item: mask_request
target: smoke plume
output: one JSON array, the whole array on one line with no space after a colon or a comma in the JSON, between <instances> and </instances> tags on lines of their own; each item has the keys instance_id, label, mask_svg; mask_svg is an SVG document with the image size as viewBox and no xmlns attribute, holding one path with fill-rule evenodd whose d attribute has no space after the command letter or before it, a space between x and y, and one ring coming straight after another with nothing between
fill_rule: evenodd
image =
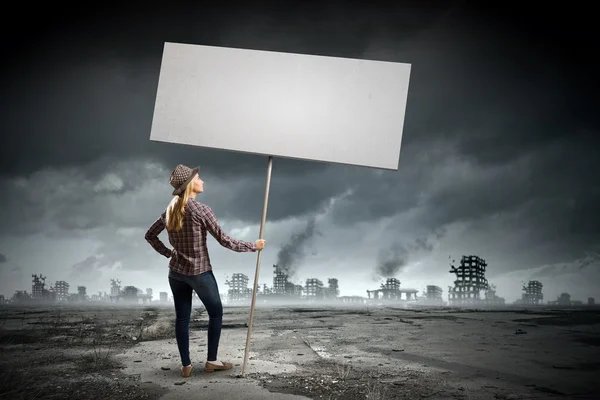
<instances>
[{"instance_id":1,"label":"smoke plume","mask_svg":"<svg viewBox=\"0 0 600 400\"><path fill-rule=\"evenodd\" d=\"M399 243L394 243L390 248L382 250L378 256L376 271L379 277L386 278L395 276L407 263L409 253L406 247Z\"/></svg>"},{"instance_id":2,"label":"smoke plume","mask_svg":"<svg viewBox=\"0 0 600 400\"><path fill-rule=\"evenodd\" d=\"M298 262L304 258L306 254L306 248L315 234L321 234L317 232L315 226L316 222L314 216L308 220L305 230L293 234L290 239L290 241L282 245L277 255L277 260L276 264L283 273L287 274L290 279L295 274Z\"/></svg>"},{"instance_id":3,"label":"smoke plume","mask_svg":"<svg viewBox=\"0 0 600 400\"><path fill-rule=\"evenodd\" d=\"M412 242L405 243L393 242L389 248L383 249L379 252L373 280L375 281L381 278L385 279L390 278L401 272L403 268L407 265L409 259L417 253L430 253L434 248L434 244L427 235L415 238ZM445 234L444 228L435 230L432 234L434 240L440 240Z\"/></svg>"}]
</instances>

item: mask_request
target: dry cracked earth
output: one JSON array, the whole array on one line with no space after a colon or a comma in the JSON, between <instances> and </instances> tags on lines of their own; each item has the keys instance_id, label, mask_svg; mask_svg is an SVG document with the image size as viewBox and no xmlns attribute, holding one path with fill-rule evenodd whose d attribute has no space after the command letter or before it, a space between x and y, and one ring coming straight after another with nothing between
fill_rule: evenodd
<instances>
[{"instance_id":1,"label":"dry cracked earth","mask_svg":"<svg viewBox=\"0 0 600 400\"><path fill-rule=\"evenodd\" d=\"M202 371L206 348L207 316L202 307L195 306L190 331L192 361L196 367L191 378L182 378L174 333L174 312L172 307L140 306L0 306L0 399L138 399L203 398L208 393L228 393L229 398L392 399L600 399L596 383L599 368L600 310L591 307L559 309L541 307L533 309L473 310L442 308L409 308L386 306L323 306L311 304L302 306L268 307L261 305L255 310L247 374L240 378L246 340L249 306L226 307L219 357L234 362L233 370L209 374ZM251 383L259 390L252 397L239 391Z\"/></svg>"}]
</instances>

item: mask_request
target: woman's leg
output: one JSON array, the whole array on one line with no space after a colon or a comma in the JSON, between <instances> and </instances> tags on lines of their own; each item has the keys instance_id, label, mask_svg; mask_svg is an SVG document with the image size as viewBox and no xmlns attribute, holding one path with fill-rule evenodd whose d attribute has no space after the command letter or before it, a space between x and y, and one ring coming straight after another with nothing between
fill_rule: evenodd
<instances>
[{"instance_id":1,"label":"woman's leg","mask_svg":"<svg viewBox=\"0 0 600 400\"><path fill-rule=\"evenodd\" d=\"M173 295L176 314L176 319L175 326L177 343L183 367L191 364L189 353L189 326L192 302L192 289L187 283L179 281L169 277L169 282Z\"/></svg>"},{"instance_id":2,"label":"woman's leg","mask_svg":"<svg viewBox=\"0 0 600 400\"><path fill-rule=\"evenodd\" d=\"M217 361L217 353L221 334L223 309L217 283L212 271L210 271L194 277L194 283L193 287L206 309L209 316L208 337L208 348L207 361Z\"/></svg>"}]
</instances>

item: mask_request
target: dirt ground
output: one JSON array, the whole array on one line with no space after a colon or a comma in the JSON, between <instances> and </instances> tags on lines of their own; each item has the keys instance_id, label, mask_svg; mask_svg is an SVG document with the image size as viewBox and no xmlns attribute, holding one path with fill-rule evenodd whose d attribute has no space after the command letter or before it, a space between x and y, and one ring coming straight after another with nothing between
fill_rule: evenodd
<instances>
[{"instance_id":1,"label":"dirt ground","mask_svg":"<svg viewBox=\"0 0 600 400\"><path fill-rule=\"evenodd\" d=\"M206 354L206 331L208 318L202 307L195 306L190 332L192 362L195 367L190 378L182 378L174 331L174 312L172 307L144 306L0 306L0 399L176 399L180 398L279 399L582 399L600 398L597 376L600 365L600 310L596 308L566 309L538 308L531 310L508 308L501 310L465 310L445 308L409 308L386 306L323 306L313 304L301 306L256 307L246 377L241 376L250 307L225 307L224 323L218 358L234 362L233 370L205 374L202 369Z\"/></svg>"}]
</instances>

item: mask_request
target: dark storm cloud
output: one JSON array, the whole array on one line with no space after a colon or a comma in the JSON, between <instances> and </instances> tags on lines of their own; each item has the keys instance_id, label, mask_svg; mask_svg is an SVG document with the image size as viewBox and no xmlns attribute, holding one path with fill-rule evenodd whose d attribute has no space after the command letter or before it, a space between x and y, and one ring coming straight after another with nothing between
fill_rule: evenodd
<instances>
[{"instance_id":1,"label":"dark storm cloud","mask_svg":"<svg viewBox=\"0 0 600 400\"><path fill-rule=\"evenodd\" d=\"M3 193L11 193L5 198L6 206L0 208L0 215L6 223L0 226L0 233L13 234L49 233L58 228L69 230L85 230L113 224L126 227L147 225L164 204L168 203L168 181L158 182L157 175L166 173L160 166L142 161L131 161L109 164L93 181L87 167L58 170L54 169L42 169L25 178L8 179L0 179L0 188ZM143 199L146 207L139 207L139 202ZM156 212L151 213L154 205Z\"/></svg>"},{"instance_id":2,"label":"dark storm cloud","mask_svg":"<svg viewBox=\"0 0 600 400\"><path fill-rule=\"evenodd\" d=\"M514 228L529 230L530 234L526 243L533 248L538 248L541 257L547 257L547 263L552 259L558 262L557 256L566 260L580 257L584 251L592 249L597 244L600 233L600 215L596 206L600 200L600 191L597 178L593 177L592 171L600 169L600 161L593 156L594 149L588 148L585 143L576 143L566 140L559 142L545 144L519 160L505 165L485 169L475 164L467 163L466 173L456 173L454 180L439 188L433 187L423 204L423 212L419 223L429 227L441 226L458 221L468 222L500 215L505 212L517 212L518 225Z\"/></svg>"},{"instance_id":3,"label":"dark storm cloud","mask_svg":"<svg viewBox=\"0 0 600 400\"><path fill-rule=\"evenodd\" d=\"M260 17L248 10L236 14L233 10L203 9L173 11L157 10L125 16L129 10L122 10L120 15L98 15L98 19L81 24L76 32L74 25L62 24L60 33L44 32L45 41L28 44L30 49L26 59L20 49L7 46L14 56L5 68L10 70L6 96L0 101L6 113L2 128L11 134L3 136L0 157L0 173L27 173L44 166L76 165L105 155L123 159L139 155L155 157L169 164L183 163L204 165L218 170L221 176L237 174L241 167L246 175L261 174L266 167L266 158L259 156L195 148L180 145L151 142L149 137L164 40L240 47L250 37L247 47L285 51L314 51L319 48L326 53L346 41L346 33L333 36L328 31L327 16L320 23L321 36L327 34L330 49L323 49L323 41L306 36L306 26L296 24L286 32L281 31L288 21ZM278 169L289 174L325 168L323 164L290 162L281 162ZM110 20L128 22L100 37L97 31L108 25L119 26L118 21L110 25ZM369 38L358 34L353 45L354 51L363 47ZM89 40L65 41L68 35ZM154 21L158 15L165 22L159 26ZM27 147L26 154L15 151ZM294 18L292 14L286 13L282 15Z\"/></svg>"},{"instance_id":4,"label":"dark storm cloud","mask_svg":"<svg viewBox=\"0 0 600 400\"><path fill-rule=\"evenodd\" d=\"M567 263L547 266L536 272L531 275L531 279L555 278L564 274L579 274L586 270L596 267L597 268L600 264L600 254L596 253L587 253L583 258L579 259L572 263Z\"/></svg>"},{"instance_id":5,"label":"dark storm cloud","mask_svg":"<svg viewBox=\"0 0 600 400\"><path fill-rule=\"evenodd\" d=\"M144 239L145 230L134 228L115 230L109 229L104 229L97 234L98 241L102 244L97 248L90 251L90 255L72 266L71 273L71 278L86 277L99 277L103 270L109 270L144 271L149 272L153 269L152 265L158 265L160 269L169 261L165 258L157 257L157 253L148 244ZM164 243L168 246L170 246L167 239ZM119 271L114 273L118 275ZM163 264L159 263L163 260Z\"/></svg>"},{"instance_id":6,"label":"dark storm cloud","mask_svg":"<svg viewBox=\"0 0 600 400\"><path fill-rule=\"evenodd\" d=\"M570 30L557 29L550 19L540 20L525 11L518 22L501 10L477 15L465 8L456 7L453 11L438 19L426 29L406 40L392 27L382 26L383 35L368 49L367 54L385 56L401 61L407 59L413 62L406 123L407 141L437 138L456 139L460 145L461 152L483 164L503 164L551 139L568 136L572 138L588 129L597 129L599 122L598 114L592 109L595 96L591 82L597 80L595 73L596 65L589 61L588 55L593 43L585 24L579 22ZM561 9L561 19L569 20L571 10ZM383 42L385 50L377 52L378 41ZM522 24L529 18L536 19L530 24ZM544 46L550 39L554 46Z\"/></svg>"},{"instance_id":7,"label":"dark storm cloud","mask_svg":"<svg viewBox=\"0 0 600 400\"><path fill-rule=\"evenodd\" d=\"M172 164L180 161L192 164L202 162L227 174L231 165L243 166L247 174L260 173L264 167L262 157L209 150L194 149L184 146L150 142L149 135L163 44L164 40L352 57L367 55L381 40L390 45L377 54L379 58L413 63L406 128L408 142L437 134L450 135L460 129L464 151L480 157L480 162L501 162L511 160L507 153L496 150L511 148L515 141L524 149L557 132L556 127L565 123L549 116L569 114L571 122L590 123L583 116L590 108L572 88L574 82L580 90L584 74L565 77L564 62L556 58L558 50L542 52L529 31L510 27L507 21L472 15L458 3L407 9L400 6L382 9L374 5L363 9L347 8L343 13L335 6L308 7L292 12L275 8L269 13L248 7L243 10L195 8L175 12L175 8L149 10L142 15L126 9L112 15L105 11L95 19L88 17L81 25L61 23L60 34L46 29L44 42L32 43L26 60L16 45L9 46L11 77L2 104L7 113L2 146L2 171L27 171L52 164L78 163L108 154L122 158L142 154L158 157ZM299 169L323 168L321 164L281 163L287 173ZM65 42L66 38L81 27L76 36L87 40ZM13 151L24 148L25 143L35 158ZM100 31L110 20L115 21L112 32ZM560 34L576 36L577 32L570 30ZM154 23L157 15L164 22L158 26ZM564 100L570 101L568 111L562 105Z\"/></svg>"},{"instance_id":8,"label":"dark storm cloud","mask_svg":"<svg viewBox=\"0 0 600 400\"><path fill-rule=\"evenodd\" d=\"M416 208L422 203L431 189L437 185L436 177L443 168L444 164L452 154L451 147L447 147L443 141L436 144L425 144L411 143L402 147L399 171L379 171L372 169L348 167L340 170L336 179L330 179L331 184L342 183L353 189L352 193L339 202L333 212L333 218L336 223L343 226L351 226L356 222L370 220L374 222L380 218L389 216ZM426 229L433 229L437 227L428 225Z\"/></svg>"},{"instance_id":9,"label":"dark storm cloud","mask_svg":"<svg viewBox=\"0 0 600 400\"><path fill-rule=\"evenodd\" d=\"M92 255L81 261L73 265L68 275L68 278L71 289L70 290L71 292L78 291L77 286L83 286L87 282L97 282L102 276L102 261L96 256Z\"/></svg>"},{"instance_id":10,"label":"dark storm cloud","mask_svg":"<svg viewBox=\"0 0 600 400\"><path fill-rule=\"evenodd\" d=\"M5 197L6 206L0 208L0 217L6 222L0 226L0 233L13 234L50 233L56 236L56 227L79 235L83 231L108 226L147 228L164 209L170 200L172 188L168 182L171 166L148 162L142 159L125 161L102 159L89 165L70 169L45 169L35 172L27 178L0 179L0 191L11 194ZM292 215L309 215L321 208L326 200L344 190L347 183L336 178L336 169L328 169L322 174L308 173L302 176L291 177L278 171L273 172L267 221L273 222ZM221 176L217 177L200 173L205 182L205 191L196 199L212 207L219 220L233 219L245 223L259 223L262 211L266 177L245 176L223 181Z\"/></svg>"},{"instance_id":11,"label":"dark storm cloud","mask_svg":"<svg viewBox=\"0 0 600 400\"><path fill-rule=\"evenodd\" d=\"M7 262L7 258L4 254L0 253L0 263L5 263Z\"/></svg>"},{"instance_id":12,"label":"dark storm cloud","mask_svg":"<svg viewBox=\"0 0 600 400\"><path fill-rule=\"evenodd\" d=\"M360 57L376 38L386 35L396 39L402 49L408 48L401 61L413 62L416 66L411 84L411 104L407 116L407 132L413 132L426 121L412 117L413 113L423 109L432 110L432 100L446 105L456 92L444 85L448 80L460 84L465 81L439 72L448 71L443 56L433 62L417 50L411 52L410 43L424 33L454 6L427 9L411 8L410 12L400 9L381 11L375 6L360 10L349 8L343 14L333 5L292 12L265 14L263 10L226 11L226 15L220 15L221 9L188 9L175 16L172 9L125 16L129 10L121 10L125 14L111 16L113 21L128 21L119 28L99 36L97 32L111 20L110 16L103 14L80 25L89 29L77 32L77 37L90 39L82 42L64 41L75 27L68 24L61 25L61 34L52 35L51 30L45 32L45 41L30 46L27 60L16 57L10 57L11 78L2 104L7 113L2 130L11 134L3 136L0 174L15 171L26 173L43 166L77 164L108 155L118 158L127 158L136 155L152 156L171 164L180 162L210 166L223 175L234 174L241 167L247 174L261 174L265 164L264 157L193 148L172 144L149 142L149 135L163 44L164 40L349 57ZM278 170L287 174L299 171L324 169L323 163L281 162ZM438 120L453 110L446 110L434 119L427 118L427 122ZM153 15L160 15L164 23L156 27ZM442 32L434 39L446 41L446 32ZM13 150L25 148L26 143L29 151L23 154ZM431 64L438 65L440 69L429 70ZM9 47L17 57L23 54ZM301 21L311 20L310 28ZM436 92L427 92L428 87L434 87ZM393 31L383 27L395 27Z\"/></svg>"},{"instance_id":13,"label":"dark storm cloud","mask_svg":"<svg viewBox=\"0 0 600 400\"><path fill-rule=\"evenodd\" d=\"M358 176L345 179L343 175L344 167L334 166L325 166L319 171L298 169L304 173L292 176L280 167L286 161L277 159L273 161L273 167L268 200L267 219L272 222L291 216L309 215L321 208L332 197L345 191L349 185L355 184ZM211 182L208 178L206 192L199 197L199 201L204 201L212 207L216 214L225 218L231 218L254 223L260 220L263 206L266 181L266 170L264 176L245 177L222 183L235 187L235 191L226 196L219 195L218 200L212 197L210 186ZM303 164L311 164L307 162Z\"/></svg>"},{"instance_id":14,"label":"dark storm cloud","mask_svg":"<svg viewBox=\"0 0 600 400\"><path fill-rule=\"evenodd\" d=\"M97 273L96 269L100 266L98 257L94 256L90 256L85 259L73 265L71 272L69 276L71 279L83 277L87 278L90 274L94 275L98 274Z\"/></svg>"}]
</instances>

